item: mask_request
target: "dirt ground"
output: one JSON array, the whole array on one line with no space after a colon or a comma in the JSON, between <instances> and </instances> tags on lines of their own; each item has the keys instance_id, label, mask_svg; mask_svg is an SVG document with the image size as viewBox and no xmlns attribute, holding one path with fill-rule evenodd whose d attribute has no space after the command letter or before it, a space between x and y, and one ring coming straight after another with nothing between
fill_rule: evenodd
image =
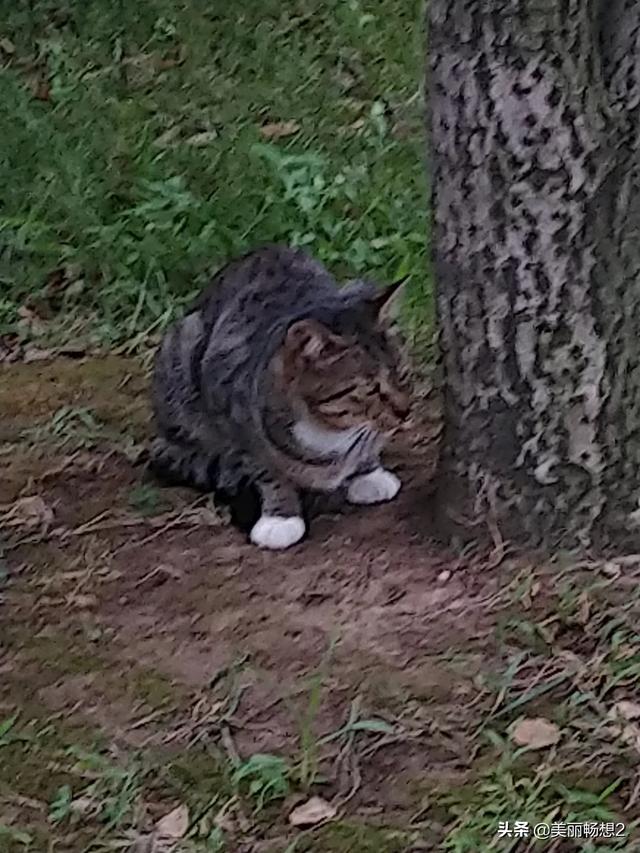
<instances>
[{"instance_id":1,"label":"dirt ground","mask_svg":"<svg viewBox=\"0 0 640 853\"><path fill-rule=\"evenodd\" d=\"M256 814L232 792L216 823L228 846L192 848L240 851L437 850L455 814L446 804L497 760L478 751L478 727L508 705L503 727L525 709L548 715L574 673L559 653L536 660L535 644L524 644L503 628L516 613L536 611L553 592L534 580L540 567L492 550L465 555L445 551L430 535L428 518L439 428L428 417L391 449L387 462L405 481L400 497L390 505L319 512L312 520L309 539L284 553L265 553L251 546L209 499L183 489L158 488L137 461L147 432L146 381L139 361L112 357L105 359L67 359L6 365L0 374L1 454L0 510L4 520L0 720L19 710L21 723L30 733L46 722L57 731L52 742L38 735L43 754L25 740L10 744L0 791L0 824L23 827L36 846L17 849L69 851L115 849L118 838L140 846L162 814L186 800L193 812L214 775L220 790L229 784L229 773L259 753L285 757L295 779L286 796ZM53 824L46 811L62 782L82 791L89 782L61 759L78 741L120 763L135 755L162 757L137 790L134 812L105 836L92 816ZM318 829L292 830L286 815L311 792L338 807L336 818ZM588 612L581 624L569 618L548 642L589 658ZM575 733L565 779L579 778L589 750ZM606 782L615 777L611 761L593 765L594 777ZM621 802L632 799L635 772L629 765ZM499 681L515 649L522 658L507 680ZM628 596L629 580L615 591ZM204 757L208 772L195 774Z\"/></svg>"}]
</instances>

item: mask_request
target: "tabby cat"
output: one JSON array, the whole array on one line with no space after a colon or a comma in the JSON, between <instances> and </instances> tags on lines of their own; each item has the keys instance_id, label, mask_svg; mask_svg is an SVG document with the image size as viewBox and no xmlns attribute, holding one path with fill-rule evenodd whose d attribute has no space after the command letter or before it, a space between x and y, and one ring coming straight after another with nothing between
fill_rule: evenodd
<instances>
[{"instance_id":1,"label":"tabby cat","mask_svg":"<svg viewBox=\"0 0 640 853\"><path fill-rule=\"evenodd\" d=\"M350 503L371 504L393 499L401 487L400 479L380 465L379 455L386 437L404 420L410 402L396 351L384 322L403 282L381 289L370 283L356 280L339 289L329 271L302 250L275 245L260 248L226 265L184 317L167 330L156 357L152 394L157 436L151 447L151 465L159 475L203 489L235 494L248 483L258 490L262 513L250 532L250 541L263 548L284 549L301 540L306 530L300 495L306 491L333 492L343 488Z\"/></svg>"}]
</instances>

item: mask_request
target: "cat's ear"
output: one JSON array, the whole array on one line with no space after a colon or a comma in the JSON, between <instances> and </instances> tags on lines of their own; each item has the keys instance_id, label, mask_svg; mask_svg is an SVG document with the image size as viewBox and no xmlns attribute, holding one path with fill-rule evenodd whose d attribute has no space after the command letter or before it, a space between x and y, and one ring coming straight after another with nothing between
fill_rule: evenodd
<instances>
[{"instance_id":1,"label":"cat's ear","mask_svg":"<svg viewBox=\"0 0 640 853\"><path fill-rule=\"evenodd\" d=\"M377 318L381 325L389 325L397 321L403 297L406 291L409 275L404 277L382 289L380 293L376 294L371 301L373 307Z\"/></svg>"},{"instance_id":2,"label":"cat's ear","mask_svg":"<svg viewBox=\"0 0 640 853\"><path fill-rule=\"evenodd\" d=\"M309 368L315 372L335 371L335 365L344 355L349 346L349 342L334 333L320 322L312 319L305 319L294 322L289 328L282 345L275 355L272 364L274 374L281 388L286 389L297 383Z\"/></svg>"},{"instance_id":3,"label":"cat's ear","mask_svg":"<svg viewBox=\"0 0 640 853\"><path fill-rule=\"evenodd\" d=\"M337 342L337 338L322 324L312 319L305 319L293 323L288 330L285 342L285 350L296 359L317 359L320 355Z\"/></svg>"}]
</instances>

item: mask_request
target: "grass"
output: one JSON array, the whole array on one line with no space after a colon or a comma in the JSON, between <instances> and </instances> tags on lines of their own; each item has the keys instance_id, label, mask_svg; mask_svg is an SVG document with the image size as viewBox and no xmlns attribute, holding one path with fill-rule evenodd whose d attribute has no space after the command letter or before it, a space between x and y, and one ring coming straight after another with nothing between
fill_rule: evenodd
<instances>
[{"instance_id":1,"label":"grass","mask_svg":"<svg viewBox=\"0 0 640 853\"><path fill-rule=\"evenodd\" d=\"M145 665L118 659L117 636L103 630L98 617L111 577L108 527L87 544L32 541L10 572L0 549L0 596L8 601L4 639L11 651L0 678L0 853L36 853L56 849L92 853L129 849L178 808L188 816L178 841L181 853L229 852L248 840L273 840L272 853L407 853L424 849L463 853L536 850L531 841L496 835L500 821L626 822L627 838L544 843L544 850L630 851L637 850L640 657L638 567L529 566L507 572L480 645L437 659L451 683L438 688L403 680L401 697L390 681L376 701L349 671L349 691L332 693L341 663L327 656L292 695L286 750L234 752L233 737L242 734L237 711L250 693L240 665L196 695ZM215 5L205 0L0 1L0 335L16 333L27 340L144 347L224 259L264 241L281 240L307 246L342 277L367 273L385 280L409 272L411 284L405 319L414 342L428 337L430 312L421 96L422 57L421 4L412 0L299 0ZM16 365L0 385L0 399L11 416L12 463L29 451L90 452L115 441L128 447L143 431L142 386L123 382L121 361ZM164 508L165 493L145 483L117 490L117 473L109 469L105 507L143 522ZM432 748L434 769L455 765L457 781L412 777L410 806L391 806L390 791L406 760ZM290 803L317 794L348 801L334 822L307 831L287 825ZM514 726L538 716L557 729L558 742L542 750L514 744ZM105 709L101 722L49 707L51 689L62 686L86 708ZM452 687L468 680L477 699L467 704ZM26 472L15 488L50 488ZM69 511L69 499L54 490L52 506ZM373 808L350 807L363 791ZM133 732L146 736L138 747L124 736ZM480 675L468 674L475 655Z\"/></svg>"},{"instance_id":2,"label":"grass","mask_svg":"<svg viewBox=\"0 0 640 853\"><path fill-rule=\"evenodd\" d=\"M71 732L52 720L43 725L31 719L15 735L10 743L1 745L0 800L4 807L17 803L25 807L28 818L24 827L14 823L4 826L6 839L19 846L9 849L39 851L55 839L62 840L73 849L94 853L123 848L144 836L138 830L150 820L149 812L168 813L178 796L188 803L194 816L204 815L206 807L231 796L223 771L216 769L215 756L206 755L206 772L194 774L193 770L203 763L197 750L187 751L181 758L181 764L149 750L136 754L118 754L101 744L99 734L93 735L88 729ZM189 831L195 841L201 837L203 830L200 819ZM6 851L0 834L0 850ZM185 773L184 766L191 767L191 772Z\"/></svg>"},{"instance_id":3,"label":"grass","mask_svg":"<svg viewBox=\"0 0 640 853\"><path fill-rule=\"evenodd\" d=\"M421 3L416 0L300 0L284 5L276 0L216 7L205 1L142 0L138 3L38 0L17 4L2 0L0 62L1 139L0 166L0 331L61 338L83 334L100 344L147 339L202 285L208 272L232 255L274 239L306 246L341 276L368 274L384 279L411 273L407 323L415 337L429 312L430 292L426 269L426 213L420 85L422 56Z\"/></svg>"},{"instance_id":4,"label":"grass","mask_svg":"<svg viewBox=\"0 0 640 853\"><path fill-rule=\"evenodd\" d=\"M48 646L26 634L20 646L23 661L46 663L33 683L33 669L11 673L8 681L10 714L0 721L0 805L4 810L0 830L0 850L38 853L56 843L76 853L108 853L149 837L160 818L181 809L187 817L176 850L187 853L234 851L238 836L258 838L280 826L280 853L402 853L429 849L467 853L534 851L531 839L497 835L501 823L596 825L601 836L547 849L629 853L636 849L639 820L635 755L639 735L636 721L639 679L637 618L640 608L638 586L597 571L595 565L587 572L576 570L528 569L508 578L497 613L506 615L496 649L485 646L480 704L463 714L464 724L453 734L465 745L467 774L461 785L416 784L413 815L377 820L344 815L324 826L292 833L282 825L292 800L325 793L339 758L356 769L363 752L392 735L400 738L411 753L410 736L423 700L407 698L397 717L386 711L386 720L372 714L366 696L353 697L341 724L322 731L318 712L327 702L336 664L328 653L300 686L298 749L289 754L248 753L241 759L218 734L225 725L237 732L237 697L246 660L211 682L207 691L191 697L150 672L109 673L117 664L50 637ZM89 689L95 701L111 703L126 684L133 685L145 718L150 707L157 711L159 746L118 746L117 738L53 714L26 699L39 682L53 684L79 673L101 675ZM545 716L558 730L558 743L544 749L515 744L511 733L518 720ZM423 710L436 731L452 737L442 706L428 704ZM199 737L184 737L177 753L166 734L185 721ZM161 682L161 701L150 704L148 683ZM610 823L624 835L607 839L603 834ZM205 699L209 710L201 720L194 711ZM532 595L521 598L525 575ZM354 769L358 786L367 779ZM540 646L540 634L553 641Z\"/></svg>"}]
</instances>

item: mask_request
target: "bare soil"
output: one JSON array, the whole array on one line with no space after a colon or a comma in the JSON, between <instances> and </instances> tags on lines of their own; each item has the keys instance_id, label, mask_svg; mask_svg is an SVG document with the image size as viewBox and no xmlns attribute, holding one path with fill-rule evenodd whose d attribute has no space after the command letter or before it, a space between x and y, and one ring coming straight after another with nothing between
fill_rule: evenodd
<instances>
[{"instance_id":1,"label":"bare soil","mask_svg":"<svg viewBox=\"0 0 640 853\"><path fill-rule=\"evenodd\" d=\"M468 779L474 756L472 735L490 698L480 676L501 662L495 626L508 610L501 595L522 566L477 553L471 558L442 549L429 529L433 471L437 455L437 425L428 418L391 448L387 462L405 482L398 499L386 506L317 511L307 540L283 553L260 552L205 498L183 489L156 488L135 458L147 429L144 375L137 361L113 359L10 365L0 375L0 398L5 444L0 458L8 577L3 588L2 702L8 713L18 703L40 718L56 717L99 733L116 750L211 748L233 763L257 753L281 754L297 766L313 753L322 796L341 805L341 815L370 824L421 828L422 848L414 840L388 850L432 849L439 831L437 810L423 826L419 817L441 791L456 789ZM117 438L86 440L81 432L46 440L46 426L62 406L88 407ZM287 837L287 802L268 827L235 823L230 830L238 850L261 850L269 839ZM346 724L350 714L387 723L389 727L319 742ZM156 505L141 508L134 499L141 488L151 489ZM39 438L25 438L24 429L40 425ZM325 845L316 849L366 849ZM36 784L30 796L44 796Z\"/></svg>"}]
</instances>

